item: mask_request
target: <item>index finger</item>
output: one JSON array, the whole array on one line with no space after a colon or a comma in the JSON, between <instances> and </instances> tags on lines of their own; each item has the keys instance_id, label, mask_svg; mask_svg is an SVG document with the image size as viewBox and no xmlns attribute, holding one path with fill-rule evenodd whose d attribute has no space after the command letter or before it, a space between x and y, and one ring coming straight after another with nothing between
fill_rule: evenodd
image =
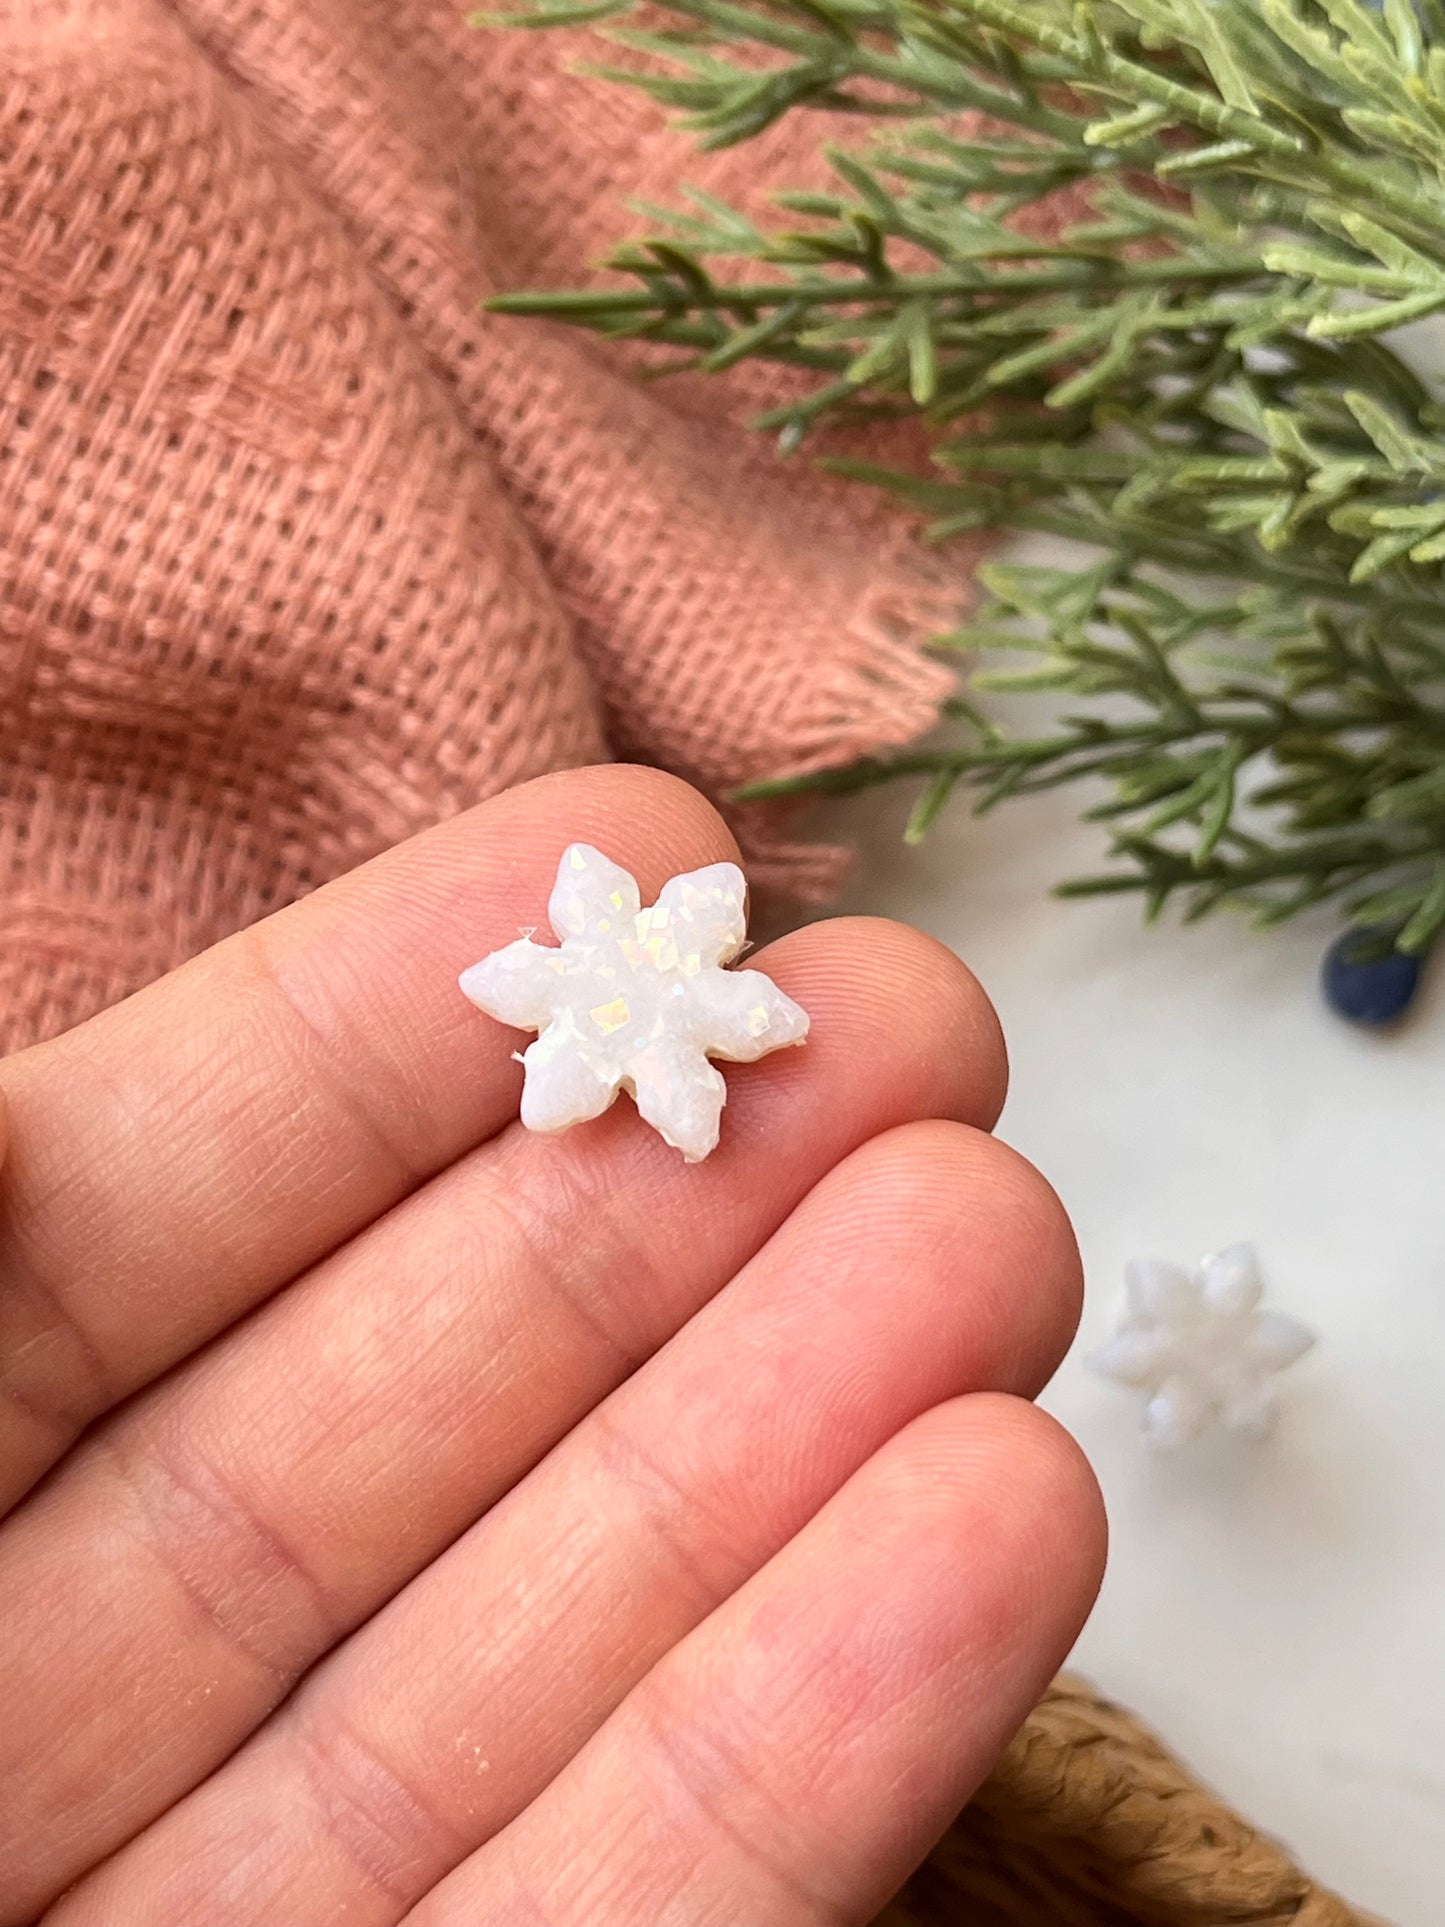
<instances>
[{"instance_id":1,"label":"index finger","mask_svg":"<svg viewBox=\"0 0 1445 1927\"><path fill-rule=\"evenodd\" d=\"M72 1032L0 1063L0 1101L9 1099L10 1139L0 1195L0 1509L14 1502L95 1417L197 1347L516 1115L520 1083L513 1032L479 1018L456 989L457 972L544 917L559 854L569 842L592 841L636 875L648 900L670 875L738 855L721 817L688 785L654 770L612 765L536 779L404 844L198 959Z\"/></svg>"}]
</instances>

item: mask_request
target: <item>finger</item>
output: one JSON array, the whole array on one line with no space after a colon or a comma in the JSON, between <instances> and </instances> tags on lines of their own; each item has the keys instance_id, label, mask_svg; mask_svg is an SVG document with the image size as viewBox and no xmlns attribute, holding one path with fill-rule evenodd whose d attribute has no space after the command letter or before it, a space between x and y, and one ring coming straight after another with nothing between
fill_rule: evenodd
<instances>
[{"instance_id":1,"label":"finger","mask_svg":"<svg viewBox=\"0 0 1445 1927\"><path fill-rule=\"evenodd\" d=\"M787 1541L876 1448L929 1406L965 1388L1036 1390L1060 1359L1073 1327L1079 1272L1071 1231L1051 1190L1015 1153L960 1125L927 1122L877 1137L823 1178L751 1264L480 1524L317 1673L257 1740L61 1904L49 1927L263 1927L278 1920L388 1927L462 1856L509 1823L660 1656ZM244 1854L245 1882L228 1877Z\"/></svg>"},{"instance_id":2,"label":"finger","mask_svg":"<svg viewBox=\"0 0 1445 1927\"><path fill-rule=\"evenodd\" d=\"M515 1127L471 1154L102 1431L12 1522L0 1543L0 1670L12 1712L0 1739L0 1848L22 1918L25 1895L50 1893L184 1792L249 1732L308 1664L443 1548L731 1276L839 1156L901 1119L934 1111L987 1117L997 1100L1001 1069L992 1018L975 984L942 946L896 926L854 919L797 933L768 954L768 968L815 1016L809 1048L736 1068L725 1143L703 1166L687 1167L626 1109L558 1140L537 1140ZM56 1597L85 1601L83 1622L67 1626L52 1607Z\"/></svg>"},{"instance_id":3,"label":"finger","mask_svg":"<svg viewBox=\"0 0 1445 1927\"><path fill-rule=\"evenodd\" d=\"M721 818L690 787L650 769L608 767L566 773L524 785L368 864L72 1032L0 1065L12 1112L12 1146L0 1206L0 1509L15 1500L93 1418L193 1349L516 1114L519 1088L514 1035L478 1017L457 990L458 971L544 917L560 851L578 837L596 840L652 893L673 873L737 855Z\"/></svg>"},{"instance_id":4,"label":"finger","mask_svg":"<svg viewBox=\"0 0 1445 1927\"><path fill-rule=\"evenodd\" d=\"M657 1665L549 1788L498 1839L469 1858L406 1917L409 1927L491 1927L534 1918L558 1927L693 1927L719 1920L765 1927L869 1921L976 1787L1067 1651L1093 1598L1101 1571L1103 1532L1097 1490L1078 1452L1050 1420L1023 1403L982 1395L935 1409L883 1448L788 1547Z\"/></svg>"}]
</instances>

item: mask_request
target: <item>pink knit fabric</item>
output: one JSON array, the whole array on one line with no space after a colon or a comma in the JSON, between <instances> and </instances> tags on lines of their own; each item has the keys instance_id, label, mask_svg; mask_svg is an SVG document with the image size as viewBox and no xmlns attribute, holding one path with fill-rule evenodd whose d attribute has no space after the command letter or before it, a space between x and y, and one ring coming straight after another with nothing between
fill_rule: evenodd
<instances>
[{"instance_id":1,"label":"pink knit fabric","mask_svg":"<svg viewBox=\"0 0 1445 1927\"><path fill-rule=\"evenodd\" d=\"M394 841L529 774L617 754L663 764L720 798L747 777L837 764L925 729L949 680L916 646L938 593L896 524L854 490L783 462L743 426L760 378L639 385L619 351L555 327L482 315L495 289L575 281L621 224L624 196L668 198L684 176L731 194L816 172L816 120L724 156L698 158L645 101L566 72L576 41L469 30L454 0L0 0L0 1048L52 1033ZM789 846L766 811L733 813L758 880L818 896L835 877L835 854Z\"/></svg>"}]
</instances>

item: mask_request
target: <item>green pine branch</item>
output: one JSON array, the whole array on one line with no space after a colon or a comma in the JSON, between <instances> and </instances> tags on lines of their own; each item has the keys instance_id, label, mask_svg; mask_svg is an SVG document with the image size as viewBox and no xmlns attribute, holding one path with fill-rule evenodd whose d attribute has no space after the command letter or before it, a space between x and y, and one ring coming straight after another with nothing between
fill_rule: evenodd
<instances>
[{"instance_id":1,"label":"green pine branch","mask_svg":"<svg viewBox=\"0 0 1445 1927\"><path fill-rule=\"evenodd\" d=\"M612 254L630 287L501 296L492 306L654 342L676 364L717 370L754 358L794 369L793 397L761 418L787 452L825 422L913 414L930 432L937 473L921 478L838 464L911 500L937 543L980 528L1051 533L1081 545L1076 567L986 570L990 599L946 645L977 664L951 714L957 741L828 775L752 786L755 795L923 778L913 836L961 789L985 809L1014 794L1085 781L1114 842L1112 869L1065 891L1139 890L1152 913L1176 899L1190 916L1242 902L1267 922L1329 898L1420 951L1445 928L1445 407L1399 352L1398 329L1445 309L1445 0L745 0L662 0L580 8L545 3L507 25L600 21L624 60L606 71L648 91L710 147L751 138L786 113L820 107L857 116L864 144L830 151L834 188L777 194L777 217L762 224L703 194L653 216L654 233ZM1058 720L1037 738L1007 733L995 707L1009 691L1047 692ZM1087 211L1058 234L1029 219L1065 190ZM999 671L997 652L1023 653L1023 670Z\"/></svg>"}]
</instances>

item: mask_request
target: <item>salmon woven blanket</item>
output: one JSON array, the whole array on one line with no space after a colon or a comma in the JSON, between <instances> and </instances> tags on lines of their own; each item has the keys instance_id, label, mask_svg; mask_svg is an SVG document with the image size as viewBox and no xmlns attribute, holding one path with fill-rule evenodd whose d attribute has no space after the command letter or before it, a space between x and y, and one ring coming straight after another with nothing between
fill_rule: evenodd
<instances>
[{"instance_id":1,"label":"salmon woven blanket","mask_svg":"<svg viewBox=\"0 0 1445 1927\"><path fill-rule=\"evenodd\" d=\"M927 728L948 679L918 648L920 597L935 597L901 530L850 488L784 462L745 427L761 378L640 384L619 349L555 328L482 314L491 290L578 281L620 224L624 196L668 198L683 175L733 196L817 169L818 121L793 123L733 154L699 158L644 100L571 74L575 40L469 29L457 0L0 0L0 1049L48 1036L394 841L533 773L613 755L662 764L721 799L748 777L836 765ZM731 812L757 881L817 898L836 880L836 854L789 844L779 821L758 809Z\"/></svg>"}]
</instances>

